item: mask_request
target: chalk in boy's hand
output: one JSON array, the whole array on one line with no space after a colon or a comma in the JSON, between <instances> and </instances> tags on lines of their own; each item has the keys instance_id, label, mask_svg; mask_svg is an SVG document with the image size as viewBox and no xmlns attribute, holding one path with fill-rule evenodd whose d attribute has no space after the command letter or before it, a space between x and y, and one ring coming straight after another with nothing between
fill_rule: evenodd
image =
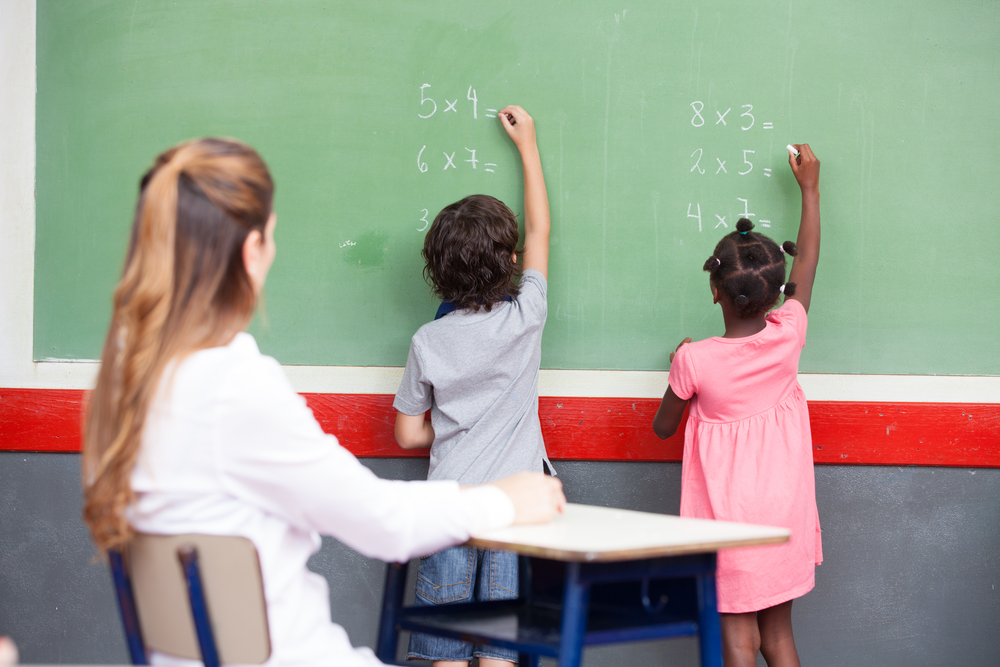
<instances>
[{"instance_id":1,"label":"chalk in boy's hand","mask_svg":"<svg viewBox=\"0 0 1000 667\"><path fill-rule=\"evenodd\" d=\"M523 108L517 105L508 105L497 114L505 130L520 151L535 145L535 132L533 119Z\"/></svg>"}]
</instances>

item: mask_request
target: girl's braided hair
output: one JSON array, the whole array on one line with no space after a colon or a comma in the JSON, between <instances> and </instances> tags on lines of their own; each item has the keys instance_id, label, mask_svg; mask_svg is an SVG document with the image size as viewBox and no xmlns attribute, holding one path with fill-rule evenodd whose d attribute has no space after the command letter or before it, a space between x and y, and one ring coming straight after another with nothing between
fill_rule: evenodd
<instances>
[{"instance_id":1,"label":"girl's braided hair","mask_svg":"<svg viewBox=\"0 0 1000 667\"><path fill-rule=\"evenodd\" d=\"M784 254L795 256L798 250L793 242L787 241L780 246L767 236L752 231L754 225L749 219L741 218L737 223L735 231L723 237L716 247L714 253L705 263L703 269L709 272L711 283L729 298L739 318L751 318L766 312L775 304L782 292L787 296L794 295L795 283L784 284L786 265Z\"/></svg>"}]
</instances>

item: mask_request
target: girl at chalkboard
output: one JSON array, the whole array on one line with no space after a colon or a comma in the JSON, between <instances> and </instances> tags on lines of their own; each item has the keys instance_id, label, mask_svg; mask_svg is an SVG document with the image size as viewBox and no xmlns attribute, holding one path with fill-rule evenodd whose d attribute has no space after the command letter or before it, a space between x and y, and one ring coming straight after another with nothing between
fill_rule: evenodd
<instances>
[{"instance_id":1,"label":"girl at chalkboard","mask_svg":"<svg viewBox=\"0 0 1000 667\"><path fill-rule=\"evenodd\" d=\"M722 238L703 268L709 273L713 302L721 305L725 326L725 335L695 342L685 338L670 355L669 384L652 424L658 437L667 438L677 430L686 406L690 404L683 454L681 516L780 526L792 530L787 544L724 550L718 553L717 590L726 667L753 666L760 651L770 667L799 666L791 622L792 601L814 588L815 566L822 562L821 536L816 503L809 415L805 396L797 380L798 360L806 339L807 317L820 246L819 161L806 143L788 156L791 168L801 190L802 210L797 243L785 242L782 246L754 231L752 222L741 218L735 231ZM787 284L785 254L795 257ZM780 308L771 310L783 293L786 300Z\"/></svg>"},{"instance_id":2,"label":"girl at chalkboard","mask_svg":"<svg viewBox=\"0 0 1000 667\"><path fill-rule=\"evenodd\" d=\"M550 519L565 503L559 482L532 471L464 489L455 481L405 482L379 479L319 426L303 398L295 392L276 360L262 354L247 331L276 251L272 176L253 148L231 140L203 139L182 144L161 154L142 179L124 271L113 297L113 311L97 383L88 406L83 442L84 518L100 550L125 548L135 533L239 535L250 539L258 550L272 650L266 665L301 664L376 667L381 664L369 648L353 649L344 629L332 623L327 580L307 570L307 559L320 548L319 532L330 535L368 556L398 562L465 541L474 530ZM155 653L151 665L191 665L181 658Z\"/></svg>"}]
</instances>

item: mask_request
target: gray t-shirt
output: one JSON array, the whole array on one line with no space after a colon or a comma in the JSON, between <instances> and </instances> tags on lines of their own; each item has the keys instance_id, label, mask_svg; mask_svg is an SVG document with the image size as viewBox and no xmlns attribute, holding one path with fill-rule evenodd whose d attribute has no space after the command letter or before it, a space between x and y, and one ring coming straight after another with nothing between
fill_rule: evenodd
<instances>
[{"instance_id":1,"label":"gray t-shirt","mask_svg":"<svg viewBox=\"0 0 1000 667\"><path fill-rule=\"evenodd\" d=\"M538 416L538 382L542 335L547 313L546 279L538 270L525 270L518 299L494 305L492 312L457 310L421 327L413 336L404 375L393 404L396 411L415 416L430 410L436 438L431 448L428 479L450 479L468 485L491 482L524 470L543 471L543 460L550 470Z\"/></svg>"}]
</instances>

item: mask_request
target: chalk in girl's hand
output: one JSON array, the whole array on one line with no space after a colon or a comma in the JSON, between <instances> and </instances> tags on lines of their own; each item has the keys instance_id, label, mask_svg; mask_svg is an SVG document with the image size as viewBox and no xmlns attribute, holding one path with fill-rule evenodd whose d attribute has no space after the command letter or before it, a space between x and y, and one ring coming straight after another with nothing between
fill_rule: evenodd
<instances>
[{"instance_id":1,"label":"chalk in girl's hand","mask_svg":"<svg viewBox=\"0 0 1000 667\"><path fill-rule=\"evenodd\" d=\"M798 158L800 154L799 151L792 145L790 144L786 146L787 150L793 155L791 156Z\"/></svg>"},{"instance_id":2,"label":"chalk in girl's hand","mask_svg":"<svg viewBox=\"0 0 1000 667\"><path fill-rule=\"evenodd\" d=\"M505 113L505 114L509 122L512 126L516 125L516 121L514 117L511 113Z\"/></svg>"}]
</instances>

